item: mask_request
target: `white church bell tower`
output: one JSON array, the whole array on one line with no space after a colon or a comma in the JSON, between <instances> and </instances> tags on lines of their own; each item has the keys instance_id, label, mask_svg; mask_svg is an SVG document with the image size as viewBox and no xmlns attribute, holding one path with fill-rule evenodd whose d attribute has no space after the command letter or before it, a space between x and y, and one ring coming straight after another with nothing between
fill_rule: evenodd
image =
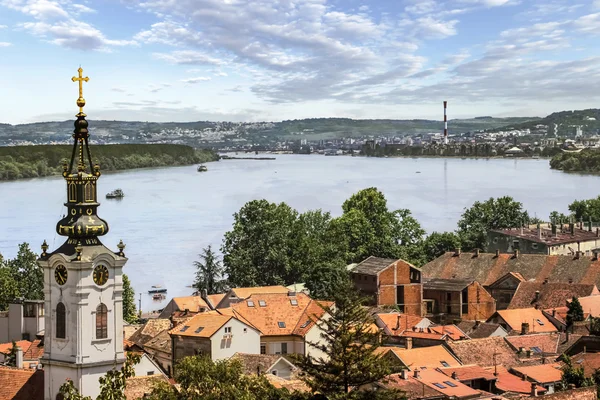
<instances>
[{"instance_id":1,"label":"white church bell tower","mask_svg":"<svg viewBox=\"0 0 600 400\"><path fill-rule=\"evenodd\" d=\"M55 251L49 252L45 240L38 263L44 272L45 323L43 364L44 370L45 400L55 400L61 385L69 378L83 396L90 396L93 400L99 393L99 378L112 368L120 369L125 361L123 349L122 282L122 269L127 260L123 252L125 246L120 242L118 246L119 251L113 252L102 244L98 238L108 232L108 223L97 216L97 181L101 174L99 165L93 164L88 142L88 123L83 112L85 104L82 91L82 84L90 79L82 76L83 70L79 68L79 76L71 79L79 83L78 113L73 136L74 142L70 164L63 165L63 174L67 188L67 215L56 224L57 234L68 237L65 243Z\"/></svg>"}]
</instances>

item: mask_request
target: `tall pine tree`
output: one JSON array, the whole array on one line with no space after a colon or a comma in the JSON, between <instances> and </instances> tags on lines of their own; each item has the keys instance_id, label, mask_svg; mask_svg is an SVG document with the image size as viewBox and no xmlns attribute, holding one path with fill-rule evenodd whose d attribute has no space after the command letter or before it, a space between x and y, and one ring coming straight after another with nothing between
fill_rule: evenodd
<instances>
[{"instance_id":1,"label":"tall pine tree","mask_svg":"<svg viewBox=\"0 0 600 400\"><path fill-rule=\"evenodd\" d=\"M326 357L320 357L293 355L296 361L305 374L302 378L314 393L319 393L325 396L328 400L357 399L406 399L402 393L394 390L381 389L374 392L358 390L362 386L382 381L394 371L388 361L376 352L380 345L380 334L378 330L373 328L374 320L367 308L361 306L363 301L349 283L340 288L335 298L335 305L326 308L330 318L320 319L317 323L322 330L320 341L306 344L326 354Z\"/></svg>"},{"instance_id":2,"label":"tall pine tree","mask_svg":"<svg viewBox=\"0 0 600 400\"><path fill-rule=\"evenodd\" d=\"M135 293L132 287L129 279L127 275L123 273L123 319L129 323L133 324L138 322L138 317L136 309L135 300Z\"/></svg>"},{"instance_id":3,"label":"tall pine tree","mask_svg":"<svg viewBox=\"0 0 600 400\"><path fill-rule=\"evenodd\" d=\"M580 302L577 297L573 297L571 302L568 304L567 321L567 325L570 326L575 322L582 321L584 320L584 312Z\"/></svg>"},{"instance_id":4,"label":"tall pine tree","mask_svg":"<svg viewBox=\"0 0 600 400\"><path fill-rule=\"evenodd\" d=\"M196 278L194 286L200 294L202 290L206 290L208 294L215 294L224 292L227 288L227 281L223 278L224 268L210 245L208 247L203 249L203 253L199 255L202 261L193 262L197 269Z\"/></svg>"}]
</instances>

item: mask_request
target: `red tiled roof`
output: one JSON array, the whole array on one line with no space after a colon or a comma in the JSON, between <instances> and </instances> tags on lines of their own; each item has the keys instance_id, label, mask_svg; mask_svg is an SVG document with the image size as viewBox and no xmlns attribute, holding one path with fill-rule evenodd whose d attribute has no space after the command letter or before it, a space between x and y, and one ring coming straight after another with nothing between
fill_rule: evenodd
<instances>
[{"instance_id":1,"label":"red tiled roof","mask_svg":"<svg viewBox=\"0 0 600 400\"><path fill-rule=\"evenodd\" d=\"M546 283L540 282L521 282L518 287L507 309L513 309L535 307L543 309L548 309L566 306L567 301L575 297L583 297L598 293L598 290L594 284L573 284L557 282L550 282Z\"/></svg>"},{"instance_id":2,"label":"red tiled roof","mask_svg":"<svg viewBox=\"0 0 600 400\"><path fill-rule=\"evenodd\" d=\"M0 366L0 396L0 400L44 400L44 370L20 369Z\"/></svg>"},{"instance_id":3,"label":"red tiled roof","mask_svg":"<svg viewBox=\"0 0 600 400\"><path fill-rule=\"evenodd\" d=\"M455 325L445 325L443 326L431 326L427 328L430 332L447 335L449 337L453 340L459 340L464 339L469 337L459 328Z\"/></svg>"},{"instance_id":4,"label":"red tiled roof","mask_svg":"<svg viewBox=\"0 0 600 400\"><path fill-rule=\"evenodd\" d=\"M24 352L23 357L24 360L37 360L43 356L44 354L44 347L41 341L41 340L36 339L27 350L27 351Z\"/></svg>"},{"instance_id":5,"label":"red tiled roof","mask_svg":"<svg viewBox=\"0 0 600 400\"><path fill-rule=\"evenodd\" d=\"M479 379L491 380L495 380L496 378L493 373L489 371L478 365L462 365L464 366L442 368L438 368L439 371L451 377L453 373L457 373L457 379L461 381L467 381Z\"/></svg>"},{"instance_id":6,"label":"red tiled roof","mask_svg":"<svg viewBox=\"0 0 600 400\"><path fill-rule=\"evenodd\" d=\"M456 399L479 397L479 392L460 382L452 379L440 372L432 369L420 370L420 378L415 378L430 387L444 394L448 398L458 398Z\"/></svg>"},{"instance_id":7,"label":"red tiled roof","mask_svg":"<svg viewBox=\"0 0 600 400\"><path fill-rule=\"evenodd\" d=\"M556 354L558 351L558 346L560 338L560 333L543 333L541 334L535 334L515 336L508 336L504 339L514 347L516 351L523 347L525 351L532 349L536 352L537 349L532 348L536 347L544 353L551 353Z\"/></svg>"},{"instance_id":8,"label":"red tiled roof","mask_svg":"<svg viewBox=\"0 0 600 400\"><path fill-rule=\"evenodd\" d=\"M4 343L0 344L0 353L7 354L12 350L13 344L12 342L7 342L9 343ZM33 342L31 342L27 340L21 340L16 342L16 345L20 347L25 352L27 351L32 343Z\"/></svg>"},{"instance_id":9,"label":"red tiled roof","mask_svg":"<svg viewBox=\"0 0 600 400\"><path fill-rule=\"evenodd\" d=\"M516 366L512 368L518 375L526 377L531 380L541 384L546 384L561 381L562 375L561 366L558 364L540 364L542 365L524 366Z\"/></svg>"},{"instance_id":10,"label":"red tiled roof","mask_svg":"<svg viewBox=\"0 0 600 400\"><path fill-rule=\"evenodd\" d=\"M377 325L385 329L387 333L393 336L399 335L407 330L411 330L417 325L423 321L423 317L416 316L398 313L379 313L375 315Z\"/></svg>"},{"instance_id":11,"label":"red tiled roof","mask_svg":"<svg viewBox=\"0 0 600 400\"><path fill-rule=\"evenodd\" d=\"M542 312L543 311L533 308L520 308L522 309L498 310L497 314L507 323L511 330L518 331L520 332L522 327L522 323L528 323L530 332L532 333L557 332L557 328L550 322Z\"/></svg>"},{"instance_id":12,"label":"red tiled roof","mask_svg":"<svg viewBox=\"0 0 600 400\"><path fill-rule=\"evenodd\" d=\"M398 389L402 391L409 400L416 399L421 399L438 398L442 397L441 392L431 388L427 385L423 385L420 381L414 378L412 373L408 373L407 379L403 379L400 374L389 375L385 382L382 382L382 386L392 389Z\"/></svg>"},{"instance_id":13,"label":"red tiled roof","mask_svg":"<svg viewBox=\"0 0 600 400\"><path fill-rule=\"evenodd\" d=\"M497 379L495 387L502 392L508 392L523 393L527 394L531 393L531 382L512 374L502 365L499 365L495 367L485 368L492 372L497 371ZM543 394L548 390L538 385L538 394Z\"/></svg>"},{"instance_id":14,"label":"red tiled roof","mask_svg":"<svg viewBox=\"0 0 600 400\"><path fill-rule=\"evenodd\" d=\"M571 357L572 364L576 367L583 367L585 376L590 378L594 373L596 369L600 368L600 353L580 353Z\"/></svg>"},{"instance_id":15,"label":"red tiled roof","mask_svg":"<svg viewBox=\"0 0 600 400\"><path fill-rule=\"evenodd\" d=\"M464 364L476 364L484 367L489 366L493 366L494 364L501 365L510 366L519 364L520 362L515 352L504 339L503 337L490 337L486 338L457 341L451 341L444 343L458 358Z\"/></svg>"},{"instance_id":16,"label":"red tiled roof","mask_svg":"<svg viewBox=\"0 0 600 400\"><path fill-rule=\"evenodd\" d=\"M452 366L459 366L462 364L442 345L435 346L432 346L419 348L405 349L394 347L387 347L383 348L393 352L402 362L407 367L412 370L425 367L428 368L432 368Z\"/></svg>"}]
</instances>

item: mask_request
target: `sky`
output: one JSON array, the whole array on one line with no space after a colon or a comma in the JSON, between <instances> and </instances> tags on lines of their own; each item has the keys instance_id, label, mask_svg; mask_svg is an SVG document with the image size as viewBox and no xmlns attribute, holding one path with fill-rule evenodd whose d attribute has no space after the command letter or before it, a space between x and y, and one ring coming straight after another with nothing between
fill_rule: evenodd
<instances>
[{"instance_id":1,"label":"sky","mask_svg":"<svg viewBox=\"0 0 600 400\"><path fill-rule=\"evenodd\" d=\"M76 0L0 0L0 122L11 124L71 119L76 112L77 84L70 80L80 66L91 80L83 85L89 119L156 121L278 121L290 119L326 117L411 119L415 118L442 119L442 101L448 100L448 119L482 116L543 116L556 111L599 107L600 91L600 0Z\"/></svg>"}]
</instances>

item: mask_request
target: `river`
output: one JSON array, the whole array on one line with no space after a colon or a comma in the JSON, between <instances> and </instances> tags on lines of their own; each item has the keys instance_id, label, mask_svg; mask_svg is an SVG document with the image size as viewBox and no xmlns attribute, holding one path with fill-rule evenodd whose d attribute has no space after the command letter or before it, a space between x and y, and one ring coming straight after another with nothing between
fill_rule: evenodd
<instances>
[{"instance_id":1,"label":"river","mask_svg":"<svg viewBox=\"0 0 600 400\"><path fill-rule=\"evenodd\" d=\"M250 200L264 198L273 202L285 202L300 211L321 208L337 216L341 214L341 205L346 198L361 189L376 186L386 195L390 209L409 208L428 232L454 230L463 209L478 200L509 195L522 202L530 213L546 219L552 210L565 212L572 200L597 197L600 187L600 180L597 176L567 174L550 169L546 160L407 158L374 158L310 155L276 155L276 160L225 160L207 164L208 172L198 173L195 166L147 169L105 174L99 179L99 195L102 199L98 215L109 222L110 232L100 240L114 251L120 238L127 244L125 252L129 260L124 270L131 280L138 300L142 292L142 310L162 308L167 302L154 303L146 291L157 283L168 289L168 298L190 294L195 271L193 264L201 250L210 244L218 250L224 233L231 228L234 213ZM40 245L45 238L53 251L66 239L55 233L55 224L65 212L64 203L66 195L65 184L60 176L0 183L0 253L9 258L15 257L19 243L28 242L38 254ZM121 187L127 196L121 201L104 199L104 193Z\"/></svg>"}]
</instances>

